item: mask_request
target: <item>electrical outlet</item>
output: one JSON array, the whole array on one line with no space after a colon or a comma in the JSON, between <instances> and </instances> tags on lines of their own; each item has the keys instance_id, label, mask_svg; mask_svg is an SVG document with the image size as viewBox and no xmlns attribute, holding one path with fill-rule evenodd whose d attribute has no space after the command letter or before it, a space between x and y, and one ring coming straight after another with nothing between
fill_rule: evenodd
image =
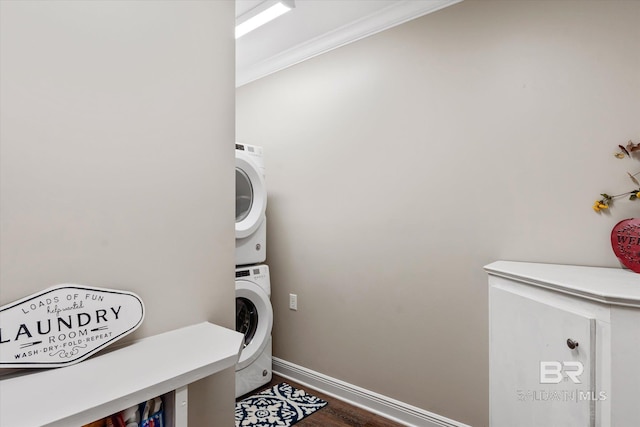
<instances>
[{"instance_id":1,"label":"electrical outlet","mask_svg":"<svg viewBox=\"0 0 640 427\"><path fill-rule=\"evenodd\" d=\"M292 310L297 310L297 294L290 294L289 297L289 308Z\"/></svg>"}]
</instances>

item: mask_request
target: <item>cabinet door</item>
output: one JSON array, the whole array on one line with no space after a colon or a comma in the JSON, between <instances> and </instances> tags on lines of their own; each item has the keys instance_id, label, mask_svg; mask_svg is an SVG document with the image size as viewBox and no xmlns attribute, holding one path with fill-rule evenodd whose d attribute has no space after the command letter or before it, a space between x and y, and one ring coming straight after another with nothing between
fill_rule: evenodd
<instances>
[{"instance_id":1,"label":"cabinet door","mask_svg":"<svg viewBox=\"0 0 640 427\"><path fill-rule=\"evenodd\" d=\"M595 426L595 333L595 319L575 313L495 287L490 287L490 403L491 425L495 427L538 427L543 426L584 427ZM579 344L572 349L569 339Z\"/></svg>"}]
</instances>

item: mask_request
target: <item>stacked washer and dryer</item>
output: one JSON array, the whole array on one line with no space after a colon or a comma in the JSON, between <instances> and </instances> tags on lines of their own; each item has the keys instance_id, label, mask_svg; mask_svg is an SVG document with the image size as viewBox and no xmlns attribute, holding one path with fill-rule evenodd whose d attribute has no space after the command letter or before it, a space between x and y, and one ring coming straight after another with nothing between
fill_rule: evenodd
<instances>
[{"instance_id":1,"label":"stacked washer and dryer","mask_svg":"<svg viewBox=\"0 0 640 427\"><path fill-rule=\"evenodd\" d=\"M235 278L236 300L236 330L244 335L243 349L236 367L236 397L243 395L269 382L272 377L272 344L271 333L273 322L273 312L270 299L271 295L269 269L264 263L266 259L266 208L267 198L263 152L261 147L251 145L236 143L235 155L236 175L236 218L235 223L236 245L236 274Z\"/></svg>"}]
</instances>

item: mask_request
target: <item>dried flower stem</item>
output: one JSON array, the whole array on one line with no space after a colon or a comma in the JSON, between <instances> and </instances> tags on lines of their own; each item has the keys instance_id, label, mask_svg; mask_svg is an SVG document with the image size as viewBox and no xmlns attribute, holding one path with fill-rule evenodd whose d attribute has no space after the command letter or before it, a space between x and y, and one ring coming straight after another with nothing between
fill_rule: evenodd
<instances>
[{"instance_id":1,"label":"dried flower stem","mask_svg":"<svg viewBox=\"0 0 640 427\"><path fill-rule=\"evenodd\" d=\"M611 196L605 193L601 193L602 199L595 201L592 207L596 213L609 208L614 199L629 195L629 200L640 200L640 188L638 188L627 192ZM636 152L640 151L640 143L634 143L630 140L627 144L626 147L622 145L618 145L620 152L616 153L615 157L619 159L623 159L626 157L631 158L634 154ZM633 184L640 186L640 182L634 177L640 175L640 171L634 174L627 172Z\"/></svg>"}]
</instances>

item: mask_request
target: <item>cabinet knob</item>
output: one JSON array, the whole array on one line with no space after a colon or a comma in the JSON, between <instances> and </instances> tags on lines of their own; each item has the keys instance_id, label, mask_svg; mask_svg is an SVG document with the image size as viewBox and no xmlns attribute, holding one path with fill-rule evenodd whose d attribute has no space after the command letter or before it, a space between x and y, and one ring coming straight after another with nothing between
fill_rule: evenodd
<instances>
[{"instance_id":1,"label":"cabinet knob","mask_svg":"<svg viewBox=\"0 0 640 427\"><path fill-rule=\"evenodd\" d=\"M571 339L567 339L567 345L570 349L574 349L579 346L579 344L578 342Z\"/></svg>"}]
</instances>

